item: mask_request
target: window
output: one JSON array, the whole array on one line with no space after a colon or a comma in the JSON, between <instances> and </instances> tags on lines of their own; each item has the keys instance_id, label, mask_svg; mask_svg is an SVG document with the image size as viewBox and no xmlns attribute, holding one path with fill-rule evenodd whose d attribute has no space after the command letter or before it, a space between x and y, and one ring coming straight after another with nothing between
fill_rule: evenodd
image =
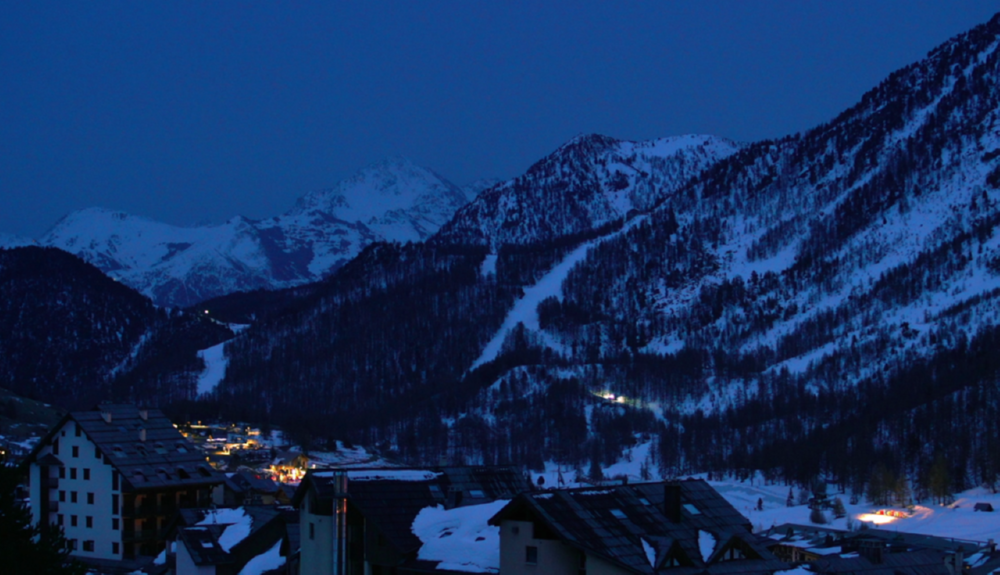
<instances>
[{"instance_id":1,"label":"window","mask_svg":"<svg viewBox=\"0 0 1000 575\"><path fill-rule=\"evenodd\" d=\"M92 552L94 551L94 541L92 540L85 540L83 543L83 551Z\"/></svg>"},{"instance_id":2,"label":"window","mask_svg":"<svg viewBox=\"0 0 1000 575\"><path fill-rule=\"evenodd\" d=\"M95 447L95 451L94 456L99 462L102 458L101 453L99 447Z\"/></svg>"},{"instance_id":3,"label":"window","mask_svg":"<svg viewBox=\"0 0 1000 575\"><path fill-rule=\"evenodd\" d=\"M84 468L83 471L83 479L86 480L90 480L90 469L88 468Z\"/></svg>"},{"instance_id":4,"label":"window","mask_svg":"<svg viewBox=\"0 0 1000 575\"><path fill-rule=\"evenodd\" d=\"M112 497L112 514L118 514L118 510L119 496L118 494L113 494Z\"/></svg>"},{"instance_id":5,"label":"window","mask_svg":"<svg viewBox=\"0 0 1000 575\"><path fill-rule=\"evenodd\" d=\"M614 509L610 509L610 512L615 518L620 519L626 519L626 515L621 509L613 508Z\"/></svg>"},{"instance_id":6,"label":"window","mask_svg":"<svg viewBox=\"0 0 1000 575\"><path fill-rule=\"evenodd\" d=\"M78 517L75 515L71 515L70 520L70 525L75 528L78 524Z\"/></svg>"},{"instance_id":7,"label":"window","mask_svg":"<svg viewBox=\"0 0 1000 575\"><path fill-rule=\"evenodd\" d=\"M77 503L78 501L78 493L75 491L71 491L70 494L71 503Z\"/></svg>"},{"instance_id":8,"label":"window","mask_svg":"<svg viewBox=\"0 0 1000 575\"><path fill-rule=\"evenodd\" d=\"M533 564L533 565L538 563L538 548L535 546L526 546L526 563L529 564Z\"/></svg>"},{"instance_id":9,"label":"window","mask_svg":"<svg viewBox=\"0 0 1000 575\"><path fill-rule=\"evenodd\" d=\"M58 438L57 438L53 440L52 445L52 450L53 454L58 455L59 455L59 442Z\"/></svg>"},{"instance_id":10,"label":"window","mask_svg":"<svg viewBox=\"0 0 1000 575\"><path fill-rule=\"evenodd\" d=\"M112 518L112 530L119 530L120 526L119 522L119 518Z\"/></svg>"},{"instance_id":11,"label":"window","mask_svg":"<svg viewBox=\"0 0 1000 575\"><path fill-rule=\"evenodd\" d=\"M61 479L65 479L66 475L66 471L64 467L59 467L59 478Z\"/></svg>"},{"instance_id":12,"label":"window","mask_svg":"<svg viewBox=\"0 0 1000 575\"><path fill-rule=\"evenodd\" d=\"M309 525L309 539L314 541L315 537L315 527L314 523L310 522Z\"/></svg>"},{"instance_id":13,"label":"window","mask_svg":"<svg viewBox=\"0 0 1000 575\"><path fill-rule=\"evenodd\" d=\"M85 527L88 528L93 528L93 517L91 516L86 516L85 519Z\"/></svg>"},{"instance_id":14,"label":"window","mask_svg":"<svg viewBox=\"0 0 1000 575\"><path fill-rule=\"evenodd\" d=\"M701 513L699 509L690 503L686 503L681 506L692 515L700 515Z\"/></svg>"},{"instance_id":15,"label":"window","mask_svg":"<svg viewBox=\"0 0 1000 575\"><path fill-rule=\"evenodd\" d=\"M87 503L90 504L94 504L95 502L95 494L91 492L87 492Z\"/></svg>"},{"instance_id":16,"label":"window","mask_svg":"<svg viewBox=\"0 0 1000 575\"><path fill-rule=\"evenodd\" d=\"M119 543L117 542L112 542L112 553L116 555L119 554L120 550Z\"/></svg>"},{"instance_id":17,"label":"window","mask_svg":"<svg viewBox=\"0 0 1000 575\"><path fill-rule=\"evenodd\" d=\"M76 437L80 437L81 435L81 429L79 425L79 423L75 423L75 435Z\"/></svg>"},{"instance_id":18,"label":"window","mask_svg":"<svg viewBox=\"0 0 1000 575\"><path fill-rule=\"evenodd\" d=\"M520 529L519 526L515 526L517 525L511 527L512 534L517 535L520 533Z\"/></svg>"},{"instance_id":19,"label":"window","mask_svg":"<svg viewBox=\"0 0 1000 575\"><path fill-rule=\"evenodd\" d=\"M75 539L71 539L67 540L67 546L71 551L75 551L77 548L77 540Z\"/></svg>"},{"instance_id":20,"label":"window","mask_svg":"<svg viewBox=\"0 0 1000 575\"><path fill-rule=\"evenodd\" d=\"M77 479L77 469L75 468L70 468L70 479Z\"/></svg>"},{"instance_id":21,"label":"window","mask_svg":"<svg viewBox=\"0 0 1000 575\"><path fill-rule=\"evenodd\" d=\"M64 490L60 490L59 493L59 501L61 502L65 502L66 500L66 491Z\"/></svg>"},{"instance_id":22,"label":"window","mask_svg":"<svg viewBox=\"0 0 1000 575\"><path fill-rule=\"evenodd\" d=\"M115 490L119 489L119 476L117 470L113 470L112 477L112 488Z\"/></svg>"},{"instance_id":23,"label":"window","mask_svg":"<svg viewBox=\"0 0 1000 575\"><path fill-rule=\"evenodd\" d=\"M79 457L79 446L72 446L72 457Z\"/></svg>"},{"instance_id":24,"label":"window","mask_svg":"<svg viewBox=\"0 0 1000 575\"><path fill-rule=\"evenodd\" d=\"M484 498L485 494L483 490L473 489L469 492L471 497L478 498Z\"/></svg>"},{"instance_id":25,"label":"window","mask_svg":"<svg viewBox=\"0 0 1000 575\"><path fill-rule=\"evenodd\" d=\"M64 525L64 515L62 514L58 514L57 517L57 525L62 526Z\"/></svg>"}]
</instances>

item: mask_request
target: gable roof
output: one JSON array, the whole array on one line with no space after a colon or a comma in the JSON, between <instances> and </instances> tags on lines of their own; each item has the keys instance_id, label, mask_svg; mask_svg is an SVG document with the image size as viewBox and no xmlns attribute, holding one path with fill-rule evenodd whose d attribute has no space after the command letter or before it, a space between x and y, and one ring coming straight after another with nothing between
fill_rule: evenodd
<instances>
[{"instance_id":1,"label":"gable roof","mask_svg":"<svg viewBox=\"0 0 1000 575\"><path fill-rule=\"evenodd\" d=\"M749 521L704 481L691 479L672 484L680 491L679 521L671 521L668 508L667 483L662 482L528 493L521 494L489 521L495 526L507 519L535 521L554 536L587 553L595 555L635 573L650 574L665 566L671 558L698 571L728 572L737 567L739 572L767 572L781 568L781 563L752 535ZM724 552L734 546L760 561L717 562Z\"/></svg>"},{"instance_id":2,"label":"gable roof","mask_svg":"<svg viewBox=\"0 0 1000 575\"><path fill-rule=\"evenodd\" d=\"M141 410L134 405L103 404L91 410L67 413L36 446L25 461L25 465L36 459L44 448L50 445L55 436L67 423L75 422L90 441L94 443L101 454L120 473L124 489L133 491L154 490L165 487L212 485L224 482L225 476L207 464L203 454L180 433L159 409Z\"/></svg>"},{"instance_id":3,"label":"gable roof","mask_svg":"<svg viewBox=\"0 0 1000 575\"><path fill-rule=\"evenodd\" d=\"M310 470L304 478L292 501L293 505L300 506L307 492L311 492L321 505L331 508L337 492L337 474L346 474L347 480L346 498L350 506L357 510L400 552L409 553L420 548L421 542L411 529L414 519L423 508L439 505L447 509L511 498L531 488L529 482L519 470L513 467L431 467L427 468L389 468Z\"/></svg>"}]
</instances>

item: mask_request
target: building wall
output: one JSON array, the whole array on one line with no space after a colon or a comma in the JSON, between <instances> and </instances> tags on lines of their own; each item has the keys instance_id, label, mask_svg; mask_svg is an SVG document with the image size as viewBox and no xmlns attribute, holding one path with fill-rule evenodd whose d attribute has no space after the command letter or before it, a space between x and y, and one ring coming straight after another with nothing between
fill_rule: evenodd
<instances>
[{"instance_id":1,"label":"building wall","mask_svg":"<svg viewBox=\"0 0 1000 575\"><path fill-rule=\"evenodd\" d=\"M558 540L538 539L534 537L533 522L504 520L500 529L500 575L578 575L581 565L581 552ZM535 547L537 551L537 562L533 564L527 561L528 547ZM589 560L587 575L591 575ZM607 575L611 571L603 571L603 575Z\"/></svg>"},{"instance_id":2,"label":"building wall","mask_svg":"<svg viewBox=\"0 0 1000 575\"><path fill-rule=\"evenodd\" d=\"M177 541L176 546L177 550L176 557L176 575L216 575L216 571L215 566L196 566L185 545L181 541Z\"/></svg>"},{"instance_id":3,"label":"building wall","mask_svg":"<svg viewBox=\"0 0 1000 575\"><path fill-rule=\"evenodd\" d=\"M80 557L118 560L122 557L120 508L113 514L112 505L112 494L118 494L120 499L120 490L112 490L112 466L96 456L96 446L82 432L77 436L77 423L69 421L53 435L59 444L59 453L54 455L64 463L64 475L59 479L58 487L50 490L50 501L58 501L58 513L48 513L48 520L55 523L61 514L66 539L76 541L76 550L71 554ZM40 480L40 467L33 463L30 470L31 496L33 501L41 501L38 487ZM44 446L39 453L39 457L55 452L53 446ZM44 512L39 509L33 509L33 520L40 521ZM93 542L93 551L83 550L87 542ZM119 518L118 530L113 529L113 518ZM93 494L93 503L89 503L89 494ZM77 502L72 501L75 492ZM77 525L72 524L75 515ZM113 547L117 542L117 553Z\"/></svg>"},{"instance_id":4,"label":"building wall","mask_svg":"<svg viewBox=\"0 0 1000 575\"><path fill-rule=\"evenodd\" d=\"M332 562L333 514L323 515L311 513L314 495L310 492L304 496L300 510L300 547L301 551L299 571L299 575L330 575Z\"/></svg>"}]
</instances>

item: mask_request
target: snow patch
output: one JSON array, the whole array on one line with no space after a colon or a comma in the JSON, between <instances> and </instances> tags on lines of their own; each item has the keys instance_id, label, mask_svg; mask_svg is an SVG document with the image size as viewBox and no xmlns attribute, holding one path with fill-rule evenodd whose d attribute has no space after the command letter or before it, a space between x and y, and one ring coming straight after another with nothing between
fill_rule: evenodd
<instances>
[{"instance_id":1,"label":"snow patch","mask_svg":"<svg viewBox=\"0 0 1000 575\"><path fill-rule=\"evenodd\" d=\"M205 395L211 393L222 379L224 378L228 361L224 354L224 350L225 342L219 344L203 350L198 351L197 354L205 363L205 369L198 378L197 389L199 396Z\"/></svg>"},{"instance_id":2,"label":"snow patch","mask_svg":"<svg viewBox=\"0 0 1000 575\"><path fill-rule=\"evenodd\" d=\"M714 552L716 547L717 542L715 536L709 532L701 530L698 531L698 542L700 551L704 561L707 562Z\"/></svg>"},{"instance_id":3,"label":"snow patch","mask_svg":"<svg viewBox=\"0 0 1000 575\"><path fill-rule=\"evenodd\" d=\"M509 500L499 500L486 504L469 506L446 510L440 505L422 509L412 522L411 531L421 540L422 545L418 552L418 559L440 562L436 569L470 572L498 572L500 565L500 542L499 527L488 525L488 521L507 504Z\"/></svg>"},{"instance_id":4,"label":"snow patch","mask_svg":"<svg viewBox=\"0 0 1000 575\"><path fill-rule=\"evenodd\" d=\"M261 575L266 572L281 567L285 562L285 557L280 555L281 541L279 540L268 550L262 554L255 557L249 561L239 573L239 575Z\"/></svg>"}]
</instances>

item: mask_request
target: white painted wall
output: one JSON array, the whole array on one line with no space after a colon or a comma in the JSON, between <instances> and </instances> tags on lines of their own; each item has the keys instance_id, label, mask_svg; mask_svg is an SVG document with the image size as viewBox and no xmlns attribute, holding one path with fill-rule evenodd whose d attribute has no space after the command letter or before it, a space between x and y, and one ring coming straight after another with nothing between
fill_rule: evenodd
<instances>
[{"instance_id":1,"label":"white painted wall","mask_svg":"<svg viewBox=\"0 0 1000 575\"><path fill-rule=\"evenodd\" d=\"M539 539L534 538L533 523L529 521L503 520L500 530L500 575L578 575L580 566L580 551L559 540ZM586 565L587 575L627 575L627 571L588 554ZM537 564L526 563L526 550L529 545L537 548Z\"/></svg>"},{"instance_id":2,"label":"white painted wall","mask_svg":"<svg viewBox=\"0 0 1000 575\"><path fill-rule=\"evenodd\" d=\"M63 514L63 525L67 539L77 539L77 546L72 555L82 557L120 560L124 549L121 541L120 500L118 513L112 514L112 494L120 494L120 490L112 490L112 466L95 457L95 444L88 439L84 433L76 436L76 423L70 420L53 436L59 440L59 453L55 455L64 464L65 476L59 480L59 486L50 493L50 500L59 502L58 514ZM33 464L30 470L30 492L32 501L40 501L39 485L40 467ZM32 510L34 522L41 520L42 511L35 505ZM52 445L47 445L38 453L39 458L53 452ZM94 551L83 551L85 541L94 541ZM112 530L112 517L119 517L119 530ZM94 493L94 503L88 503L88 493ZM65 492L65 501L59 501L59 492ZM55 522L57 514L49 514L49 521ZM74 514L77 518L77 525L73 527L71 519ZM113 543L119 543L118 553L113 552ZM85 469L89 469L90 479L84 479ZM77 493L77 503L72 502L72 492ZM87 517L92 517L92 527L87 527ZM73 469L77 477L72 479ZM73 455L75 446L77 455Z\"/></svg>"},{"instance_id":3,"label":"white painted wall","mask_svg":"<svg viewBox=\"0 0 1000 575\"><path fill-rule=\"evenodd\" d=\"M329 575L332 571L332 533L333 515L315 515L309 512L314 497L311 492L304 497L300 511L300 575ZM310 525L313 525L313 537L310 537Z\"/></svg>"},{"instance_id":4,"label":"white painted wall","mask_svg":"<svg viewBox=\"0 0 1000 575\"><path fill-rule=\"evenodd\" d=\"M206 566L196 566L185 545L180 540L176 540L176 575L215 575L216 570L214 565Z\"/></svg>"}]
</instances>

